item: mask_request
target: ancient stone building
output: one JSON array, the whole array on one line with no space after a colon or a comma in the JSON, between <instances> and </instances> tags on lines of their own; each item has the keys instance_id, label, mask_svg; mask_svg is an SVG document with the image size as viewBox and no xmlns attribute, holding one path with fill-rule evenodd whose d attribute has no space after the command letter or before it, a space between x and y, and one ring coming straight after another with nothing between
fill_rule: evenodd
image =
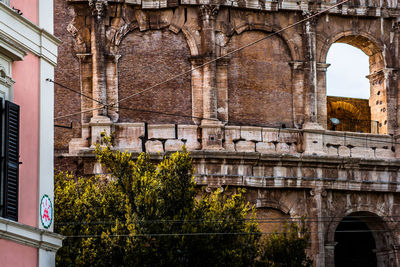
<instances>
[{"instance_id":1,"label":"ancient stone building","mask_svg":"<svg viewBox=\"0 0 400 267\"><path fill-rule=\"evenodd\" d=\"M181 149L184 143L194 158L197 182L211 189L227 185L233 190L237 187L246 187L248 200L257 207L259 219L295 219L305 215L311 234L310 254L318 266L400 266L400 226L398 222L400 217L400 108L399 72L400 10L397 1L354 0L338 5L336 1L246 0L220 1L186 0L55 0L55 35L64 41L59 51L59 64L56 70L56 82L82 92L81 96L56 85L56 99L55 124L63 126L72 125L72 129L56 128L55 135L56 162L59 169L76 170L78 174L89 174L101 171L92 154L93 145L100 141L101 133L114 134L114 149L127 150L135 154L144 151L158 157L164 153ZM325 58L331 45L338 42L355 46L369 56L370 70L370 120L379 122L379 134L339 131L331 131L327 123L326 71L329 65ZM272 230L271 224L260 223L266 233ZM317 13L328 8L327 13Z\"/></svg>"}]
</instances>

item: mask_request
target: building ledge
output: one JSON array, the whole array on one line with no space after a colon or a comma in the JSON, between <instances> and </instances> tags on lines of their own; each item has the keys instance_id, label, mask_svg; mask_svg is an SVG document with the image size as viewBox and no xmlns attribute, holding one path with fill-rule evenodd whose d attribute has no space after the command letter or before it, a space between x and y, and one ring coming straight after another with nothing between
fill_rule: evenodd
<instances>
[{"instance_id":1,"label":"building ledge","mask_svg":"<svg viewBox=\"0 0 400 267\"><path fill-rule=\"evenodd\" d=\"M43 249L49 251L56 252L62 245L63 236L59 234L30 226L9 220L4 218L0 218L0 238L5 239L19 243L25 245L32 247Z\"/></svg>"}]
</instances>

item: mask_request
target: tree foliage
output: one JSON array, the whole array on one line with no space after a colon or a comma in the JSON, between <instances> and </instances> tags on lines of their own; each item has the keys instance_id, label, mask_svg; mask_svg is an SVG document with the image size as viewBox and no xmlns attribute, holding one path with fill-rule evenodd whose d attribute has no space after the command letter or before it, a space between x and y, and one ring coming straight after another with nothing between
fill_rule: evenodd
<instances>
[{"instance_id":1,"label":"tree foliage","mask_svg":"<svg viewBox=\"0 0 400 267\"><path fill-rule=\"evenodd\" d=\"M276 253L275 248L281 246L289 246L287 253L300 249L304 250L304 243L296 244L295 229L283 238L287 243L276 237L260 242L261 235L258 229L254 210L245 202L242 189L227 197L218 190L211 194L199 193L195 186L191 159L188 152L177 152L157 163L152 163L148 155L142 153L135 161L130 154L114 151L109 146L103 147L98 146L96 150L97 158L109 171L108 177L79 178L63 173L56 175L55 194L55 231L68 237L59 251L56 258L58 266L238 266L251 266L259 264L266 266L278 266L269 253ZM280 265L284 266L304 266L302 265Z\"/></svg>"}]
</instances>

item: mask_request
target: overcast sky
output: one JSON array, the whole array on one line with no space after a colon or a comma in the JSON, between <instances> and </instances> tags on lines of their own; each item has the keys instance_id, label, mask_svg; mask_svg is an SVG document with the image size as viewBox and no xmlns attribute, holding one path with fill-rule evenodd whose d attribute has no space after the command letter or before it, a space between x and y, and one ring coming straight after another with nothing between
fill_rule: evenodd
<instances>
[{"instance_id":1,"label":"overcast sky","mask_svg":"<svg viewBox=\"0 0 400 267\"><path fill-rule=\"evenodd\" d=\"M370 88L368 79L364 77L369 74L369 69L368 56L359 49L346 44L336 43L331 46L328 52L326 63L331 64L327 71L327 95L334 96L339 96L368 99L370 94Z\"/></svg>"}]
</instances>

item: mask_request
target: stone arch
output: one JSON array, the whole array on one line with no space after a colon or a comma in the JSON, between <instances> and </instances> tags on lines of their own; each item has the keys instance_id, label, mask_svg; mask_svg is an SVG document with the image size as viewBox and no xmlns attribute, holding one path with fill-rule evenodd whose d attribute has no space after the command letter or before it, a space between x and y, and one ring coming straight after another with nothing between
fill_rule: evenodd
<instances>
[{"instance_id":1,"label":"stone arch","mask_svg":"<svg viewBox=\"0 0 400 267\"><path fill-rule=\"evenodd\" d=\"M369 80L370 99L369 97L370 114L367 116L376 123L368 125L368 121L360 122L363 126L369 128L369 132L384 134L386 134L390 131L390 127L387 123L389 116L387 111L395 110L390 106L394 104L388 101L387 92L388 83L385 69L387 65L385 54L383 53L384 49L382 42L370 34L361 31L355 34L354 32L349 31L345 31L334 34L323 43L318 59L321 63L325 64L328 52L332 44L337 43L345 43L361 50L369 57L369 74L367 77ZM324 95L327 87L326 80L325 78L319 82L323 88L319 89ZM328 117L327 118L323 118L322 121L327 121Z\"/></svg>"},{"instance_id":2,"label":"stone arch","mask_svg":"<svg viewBox=\"0 0 400 267\"><path fill-rule=\"evenodd\" d=\"M138 22L133 22L131 23L127 23L123 25L117 30L116 31L112 39L112 47L113 45L115 51L119 50L117 49L116 49L121 43L126 36L130 33L140 28L139 27L137 23ZM195 56L199 55L199 49L197 45L197 43L194 37L188 29L182 28L181 30L185 38L191 54L191 56ZM146 31L151 30L155 30L150 28L145 30ZM170 31L176 34L180 34L171 30Z\"/></svg>"},{"instance_id":3,"label":"stone arch","mask_svg":"<svg viewBox=\"0 0 400 267\"><path fill-rule=\"evenodd\" d=\"M351 31L345 31L334 34L324 42L323 46L322 46L318 62L322 62L325 63L328 52L332 44L340 42L341 43L346 43L353 46L358 48L362 51L369 56L371 56L374 54L383 52L383 44L377 39L373 36L365 32L360 31L356 34ZM385 63L383 67L387 65Z\"/></svg>"},{"instance_id":4,"label":"stone arch","mask_svg":"<svg viewBox=\"0 0 400 267\"><path fill-rule=\"evenodd\" d=\"M396 254L394 250L396 239L394 234L389 225L393 223L393 219L380 209L374 206L354 206L340 214L331 218L331 222L327 225L327 230L325 234L325 245L326 249L333 249L332 244L336 244L335 239L336 230L341 223L346 218L356 218L367 226L375 241L375 251L378 262L377 267L390 266L397 266L398 259L396 258ZM328 266L334 266L334 255L333 251L327 251L326 255Z\"/></svg>"},{"instance_id":5,"label":"stone arch","mask_svg":"<svg viewBox=\"0 0 400 267\"><path fill-rule=\"evenodd\" d=\"M257 199L256 207L257 211L257 217L256 215L261 232L266 233L271 233L274 231L279 231L283 230L283 226L285 222L289 222L293 218L290 213L291 210L283 204L273 200L261 199Z\"/></svg>"},{"instance_id":6,"label":"stone arch","mask_svg":"<svg viewBox=\"0 0 400 267\"><path fill-rule=\"evenodd\" d=\"M181 70L189 70L191 67L189 59L191 53L184 34L182 33L175 33L166 28L161 29L151 29L144 31L126 31L120 43L119 49L119 53L123 55L119 60L118 65L118 97L122 99L140 90L161 82L167 77L181 73ZM119 118L121 122L144 122L160 124L170 123L172 118L177 124L194 124L189 116L192 112L192 105L191 82L190 76L186 75L162 84L136 98L131 98L119 105ZM181 114L187 116L174 116L171 114ZM154 112L157 112L158 116L154 116Z\"/></svg>"},{"instance_id":7,"label":"stone arch","mask_svg":"<svg viewBox=\"0 0 400 267\"><path fill-rule=\"evenodd\" d=\"M262 24L257 24L259 23L252 24L246 23L240 25L233 29L237 34L241 34L248 31L255 31L253 30L269 33L275 33L281 30L282 28L277 25L271 25L273 26ZM282 31L277 34L285 43L288 48L290 52L291 60L294 61L301 60L301 56L299 52L302 49L299 49L295 43L291 41L293 38L288 31ZM225 43L229 43L229 40L228 42ZM232 37L231 35L230 38Z\"/></svg>"},{"instance_id":8,"label":"stone arch","mask_svg":"<svg viewBox=\"0 0 400 267\"><path fill-rule=\"evenodd\" d=\"M292 69L290 64L293 60L292 50L285 39L280 35L276 35L263 42L256 43L252 48L240 50L238 53L231 54L228 71L228 110L229 124L234 125L265 126L278 127L282 125L286 125L286 127L292 127L294 123L293 118L293 100L292 85L291 81L292 77ZM240 27L240 30L236 29L237 34L232 35L224 48L228 53L238 48L265 37L274 29L269 26L255 24L247 27ZM275 108L278 103L288 108L288 112L283 114ZM273 73L280 73L282 74L278 77Z\"/></svg>"}]
</instances>

